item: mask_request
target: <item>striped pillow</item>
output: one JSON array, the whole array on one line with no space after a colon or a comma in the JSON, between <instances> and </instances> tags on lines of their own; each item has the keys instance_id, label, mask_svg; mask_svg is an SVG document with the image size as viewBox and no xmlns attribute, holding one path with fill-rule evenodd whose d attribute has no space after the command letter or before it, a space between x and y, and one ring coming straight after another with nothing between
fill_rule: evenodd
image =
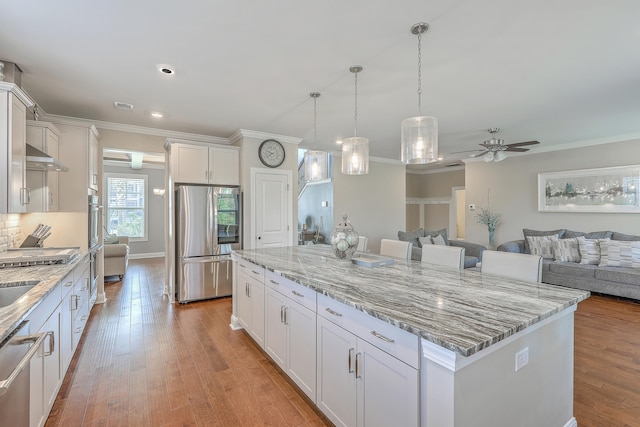
<instances>
[{"instance_id":1,"label":"striped pillow","mask_svg":"<svg viewBox=\"0 0 640 427\"><path fill-rule=\"evenodd\" d=\"M578 242L576 238L568 238L564 239L559 239L553 242L553 248L554 258L556 261L571 262L580 262L581 258L580 255Z\"/></svg>"},{"instance_id":2,"label":"striped pillow","mask_svg":"<svg viewBox=\"0 0 640 427\"><path fill-rule=\"evenodd\" d=\"M600 262L600 242L604 240L610 240L608 239L587 239L582 236L576 238L578 242L580 255L581 259L579 264L585 264L598 265Z\"/></svg>"},{"instance_id":3,"label":"striped pillow","mask_svg":"<svg viewBox=\"0 0 640 427\"><path fill-rule=\"evenodd\" d=\"M541 256L546 259L554 259L554 253L553 248L554 242L558 242L558 235L554 235L538 236L527 236L526 239L527 239L531 254Z\"/></svg>"},{"instance_id":4,"label":"striped pillow","mask_svg":"<svg viewBox=\"0 0 640 427\"><path fill-rule=\"evenodd\" d=\"M601 256L599 266L605 266L639 268L640 268L640 241L622 241L608 240L600 242Z\"/></svg>"}]
</instances>

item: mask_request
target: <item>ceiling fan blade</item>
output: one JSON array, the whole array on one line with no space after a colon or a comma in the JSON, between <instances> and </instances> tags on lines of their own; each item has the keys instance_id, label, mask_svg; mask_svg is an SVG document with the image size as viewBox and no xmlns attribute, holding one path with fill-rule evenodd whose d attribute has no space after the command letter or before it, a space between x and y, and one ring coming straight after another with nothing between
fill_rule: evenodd
<instances>
[{"instance_id":1,"label":"ceiling fan blade","mask_svg":"<svg viewBox=\"0 0 640 427\"><path fill-rule=\"evenodd\" d=\"M525 152L530 150L527 148L520 148L512 147L508 147L503 151L516 152Z\"/></svg>"},{"instance_id":2,"label":"ceiling fan blade","mask_svg":"<svg viewBox=\"0 0 640 427\"><path fill-rule=\"evenodd\" d=\"M490 152L490 150L486 150L480 153L476 154L469 155L471 156L469 157L480 157Z\"/></svg>"},{"instance_id":3,"label":"ceiling fan blade","mask_svg":"<svg viewBox=\"0 0 640 427\"><path fill-rule=\"evenodd\" d=\"M522 142L516 143L506 144L507 147L517 147L522 146L539 144L541 142L537 141L525 141L527 142Z\"/></svg>"}]
</instances>

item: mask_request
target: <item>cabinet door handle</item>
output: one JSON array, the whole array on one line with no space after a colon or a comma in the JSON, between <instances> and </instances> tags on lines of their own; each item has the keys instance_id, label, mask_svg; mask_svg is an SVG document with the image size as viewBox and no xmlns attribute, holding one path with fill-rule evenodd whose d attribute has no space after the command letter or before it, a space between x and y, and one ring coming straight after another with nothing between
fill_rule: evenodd
<instances>
[{"instance_id":1,"label":"cabinet door handle","mask_svg":"<svg viewBox=\"0 0 640 427\"><path fill-rule=\"evenodd\" d=\"M79 296L77 295L72 295L73 300L74 298L75 304L73 308L70 307L70 310L73 311L74 311L78 309L78 304Z\"/></svg>"},{"instance_id":2,"label":"cabinet door handle","mask_svg":"<svg viewBox=\"0 0 640 427\"><path fill-rule=\"evenodd\" d=\"M51 192L49 192L49 204L53 204L54 198L53 193Z\"/></svg>"},{"instance_id":3,"label":"cabinet door handle","mask_svg":"<svg viewBox=\"0 0 640 427\"><path fill-rule=\"evenodd\" d=\"M284 324L287 325L288 325L288 307L285 306L284 309Z\"/></svg>"},{"instance_id":4,"label":"cabinet door handle","mask_svg":"<svg viewBox=\"0 0 640 427\"><path fill-rule=\"evenodd\" d=\"M38 333L21 338L19 343L33 342L33 344L28 351L23 357L15 368L6 379L0 381L0 396L6 394L18 376L25 368L29 366L31 359L39 349L40 345L44 340L47 334L45 333Z\"/></svg>"},{"instance_id":5,"label":"cabinet door handle","mask_svg":"<svg viewBox=\"0 0 640 427\"><path fill-rule=\"evenodd\" d=\"M246 289L247 297L251 297L251 293L250 290L251 288L249 283L247 281L246 285Z\"/></svg>"},{"instance_id":6,"label":"cabinet door handle","mask_svg":"<svg viewBox=\"0 0 640 427\"><path fill-rule=\"evenodd\" d=\"M275 285L279 285L279 282L272 280L270 280L271 283Z\"/></svg>"},{"instance_id":7,"label":"cabinet door handle","mask_svg":"<svg viewBox=\"0 0 640 427\"><path fill-rule=\"evenodd\" d=\"M351 347L348 352L348 371L349 373L353 373L354 371L352 367L352 359L353 359L352 355L354 351L353 347L352 349Z\"/></svg>"},{"instance_id":8,"label":"cabinet door handle","mask_svg":"<svg viewBox=\"0 0 640 427\"><path fill-rule=\"evenodd\" d=\"M360 363L360 359L361 353L357 353L355 359L355 377L357 378L361 378L360 368L359 367Z\"/></svg>"},{"instance_id":9,"label":"cabinet door handle","mask_svg":"<svg viewBox=\"0 0 640 427\"><path fill-rule=\"evenodd\" d=\"M252 273L256 275L260 275L260 272L258 272L254 270L252 270Z\"/></svg>"},{"instance_id":10,"label":"cabinet door handle","mask_svg":"<svg viewBox=\"0 0 640 427\"><path fill-rule=\"evenodd\" d=\"M55 350L55 335L53 331L48 331L47 334L50 337L49 342L49 349L48 353L45 353L44 356L50 356Z\"/></svg>"},{"instance_id":11,"label":"cabinet door handle","mask_svg":"<svg viewBox=\"0 0 640 427\"><path fill-rule=\"evenodd\" d=\"M280 315L281 323L284 323L284 310L285 306L281 306L281 307Z\"/></svg>"},{"instance_id":12,"label":"cabinet door handle","mask_svg":"<svg viewBox=\"0 0 640 427\"><path fill-rule=\"evenodd\" d=\"M342 317L342 314L331 309L327 307L327 308L324 309L331 314L338 317Z\"/></svg>"},{"instance_id":13,"label":"cabinet door handle","mask_svg":"<svg viewBox=\"0 0 640 427\"><path fill-rule=\"evenodd\" d=\"M296 291L291 291L293 294L299 297L303 298L304 296L304 295Z\"/></svg>"},{"instance_id":14,"label":"cabinet door handle","mask_svg":"<svg viewBox=\"0 0 640 427\"><path fill-rule=\"evenodd\" d=\"M384 341L389 343L393 343L395 342L394 340L374 331L371 331L372 336L373 335L377 338Z\"/></svg>"}]
</instances>

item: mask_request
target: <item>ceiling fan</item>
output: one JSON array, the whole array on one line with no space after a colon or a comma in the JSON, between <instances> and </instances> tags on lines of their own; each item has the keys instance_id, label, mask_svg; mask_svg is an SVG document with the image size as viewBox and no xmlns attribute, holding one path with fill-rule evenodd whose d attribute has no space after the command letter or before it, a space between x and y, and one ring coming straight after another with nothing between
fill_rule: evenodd
<instances>
[{"instance_id":1,"label":"ceiling fan","mask_svg":"<svg viewBox=\"0 0 640 427\"><path fill-rule=\"evenodd\" d=\"M493 161L498 162L503 160L507 157L505 152L525 152L529 150L529 148L520 148L524 146L539 144L539 141L528 141L508 144L504 144L504 140L496 137L496 133L500 132L500 128L491 128L487 131L492 135L490 139L478 145L485 147L481 150L473 150L457 152L458 153L473 151L482 151L481 153L473 154L469 157L476 157L485 156L483 160L489 162Z\"/></svg>"}]
</instances>

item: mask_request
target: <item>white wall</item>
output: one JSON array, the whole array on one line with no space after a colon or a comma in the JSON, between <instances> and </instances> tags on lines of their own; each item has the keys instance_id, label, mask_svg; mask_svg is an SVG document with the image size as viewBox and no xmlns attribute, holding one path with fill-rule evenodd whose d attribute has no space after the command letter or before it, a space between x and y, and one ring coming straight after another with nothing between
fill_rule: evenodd
<instances>
[{"instance_id":1,"label":"white wall","mask_svg":"<svg viewBox=\"0 0 640 427\"><path fill-rule=\"evenodd\" d=\"M381 162L370 160L369 173L365 175L343 175L338 166L342 158L335 156L334 182L334 198L333 221L336 225L341 219L342 213L347 213L349 220L358 234L369 237L368 248L373 253L379 252L381 238L397 239L397 231L405 230L406 218L406 170L405 165L400 163Z\"/></svg>"},{"instance_id":2,"label":"white wall","mask_svg":"<svg viewBox=\"0 0 640 427\"><path fill-rule=\"evenodd\" d=\"M522 238L522 228L544 230L566 228L578 231L587 231L610 230L632 234L640 234L639 214L567 213L537 212L537 173L640 164L640 139L571 149L512 157L498 163L473 162L466 164L465 182L466 192L466 204L487 205L487 193L490 188L492 210L502 215L502 222L497 227L495 236L496 244ZM467 210L466 229L467 241L488 245L488 232L484 225L476 223L473 212Z\"/></svg>"}]
</instances>

